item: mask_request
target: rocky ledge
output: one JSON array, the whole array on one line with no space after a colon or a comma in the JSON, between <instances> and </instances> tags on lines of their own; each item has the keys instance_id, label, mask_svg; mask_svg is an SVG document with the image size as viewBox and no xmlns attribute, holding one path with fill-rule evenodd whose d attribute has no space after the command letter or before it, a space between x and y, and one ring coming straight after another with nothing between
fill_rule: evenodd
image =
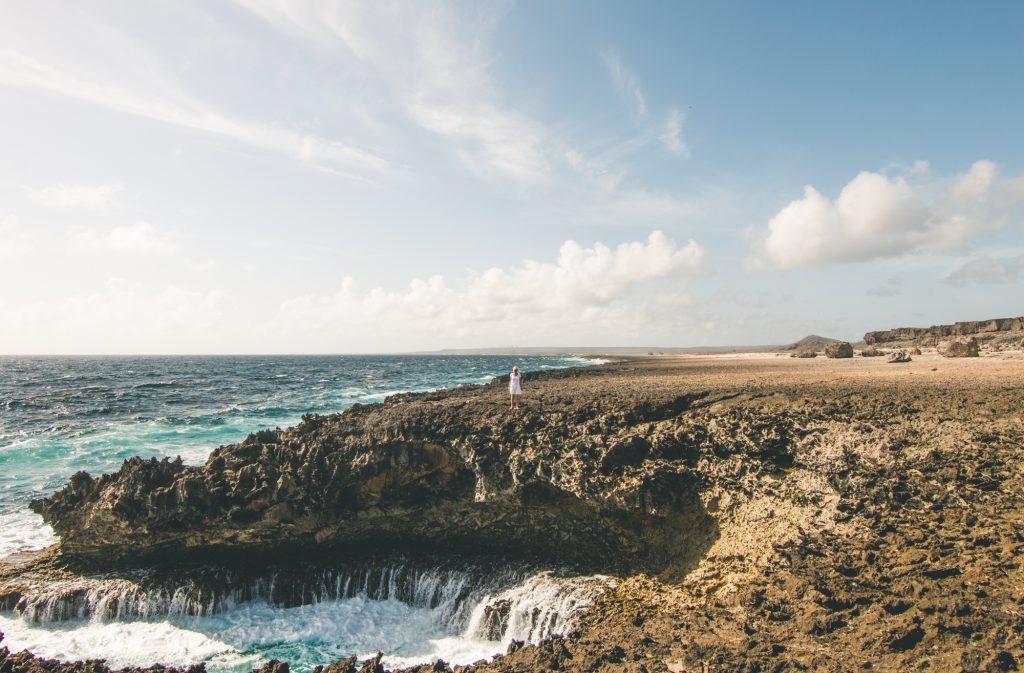
<instances>
[{"instance_id":1,"label":"rocky ledge","mask_svg":"<svg viewBox=\"0 0 1024 673\"><path fill-rule=\"evenodd\" d=\"M696 465L703 446L721 453L749 453L751 472L774 472L789 466L787 423L751 424L738 414L728 428L710 429L689 413L723 398L721 393L663 388L632 395L616 385L614 394L595 395L588 382L606 382L605 377L576 373L533 378L528 407L520 414L504 408L503 383L425 394L393 396L380 404L357 406L334 416L306 416L296 428L259 431L240 443L215 450L204 466L185 466L180 460L130 459L114 474L94 477L81 471L61 491L31 504L59 534L61 559L80 568L127 566L159 560L280 560L307 558L331 561L396 552L408 555L429 551L475 557L491 555L608 571L660 571L671 565L683 570L693 565L715 537L715 526L700 497L702 477Z\"/></svg>"},{"instance_id":2,"label":"rocky ledge","mask_svg":"<svg viewBox=\"0 0 1024 673\"><path fill-rule=\"evenodd\" d=\"M585 614L573 632L474 666L477 671L849 671L853 670L1010 671L1024 665L1024 532L1024 386L1024 360L1008 356L954 360L927 354L897 368L870 358L800 360L781 357L653 358L532 377L523 384L527 408L520 416L507 412L502 383L396 398L329 417L307 417L297 429L264 431L214 453L203 467L133 459L113 476L77 475L64 490L33 505L63 538L48 560L67 569L123 566L153 559L229 558L242 555L346 558L388 549L414 554L426 547L467 555L508 554L620 573L623 579ZM11 569L4 579L11 587L21 570Z\"/></svg>"}]
</instances>

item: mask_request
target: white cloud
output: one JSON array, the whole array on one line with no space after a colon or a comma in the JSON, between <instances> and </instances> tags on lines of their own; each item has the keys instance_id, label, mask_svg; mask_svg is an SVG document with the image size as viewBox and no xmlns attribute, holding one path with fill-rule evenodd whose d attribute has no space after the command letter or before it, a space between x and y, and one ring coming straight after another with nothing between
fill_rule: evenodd
<instances>
[{"instance_id":1,"label":"white cloud","mask_svg":"<svg viewBox=\"0 0 1024 673\"><path fill-rule=\"evenodd\" d=\"M675 283L679 294L685 290L677 285L699 271L705 254L702 247L692 240L682 247L657 230L644 241L626 242L612 249L600 243L588 248L570 240L562 245L556 262L524 261L521 265L507 269L495 267L450 283L441 276L413 280L406 291L388 291L378 287L361 293L350 276L345 278L338 293L328 296L303 296L283 302L275 322L282 331L304 330L308 335L374 343L408 348L412 343L443 345L465 342L534 343L560 341L581 334L600 334L604 344L647 325L636 317L644 312L643 302L630 301L636 288L649 280Z\"/></svg>"},{"instance_id":2,"label":"white cloud","mask_svg":"<svg viewBox=\"0 0 1024 673\"><path fill-rule=\"evenodd\" d=\"M276 126L238 119L225 114L173 86L166 78L156 77L163 84L148 91L120 85L109 72L77 73L69 66L47 64L14 49L2 49L0 53L0 85L45 90L127 114L139 116L170 125L220 136L267 151L284 154L320 167L338 171L367 170L378 173L390 170L387 161L366 151L335 141Z\"/></svg>"},{"instance_id":3,"label":"white cloud","mask_svg":"<svg viewBox=\"0 0 1024 673\"><path fill-rule=\"evenodd\" d=\"M15 259L28 253L33 247L32 237L22 229L17 218L13 216L0 216L0 259Z\"/></svg>"},{"instance_id":4,"label":"white cloud","mask_svg":"<svg viewBox=\"0 0 1024 673\"><path fill-rule=\"evenodd\" d=\"M1013 257L995 258L988 256L981 256L965 263L943 279L945 283L955 286L965 286L971 283L991 285L998 284L1008 284L1017 282L1018 277L1024 274L1024 254Z\"/></svg>"},{"instance_id":5,"label":"white cloud","mask_svg":"<svg viewBox=\"0 0 1024 673\"><path fill-rule=\"evenodd\" d=\"M210 351L211 336L221 330L226 296L221 291L197 291L174 286L158 289L114 277L97 290L78 293L53 301L38 299L20 301L14 296L0 297L0 353L137 353L141 352L173 353Z\"/></svg>"},{"instance_id":6,"label":"white cloud","mask_svg":"<svg viewBox=\"0 0 1024 673\"><path fill-rule=\"evenodd\" d=\"M685 119L684 115L680 110L673 108L668 115L663 132L659 136L659 140L671 151L676 154L686 157L690 157L690 151L688 147L682 139L682 130Z\"/></svg>"},{"instance_id":7,"label":"white cloud","mask_svg":"<svg viewBox=\"0 0 1024 673\"><path fill-rule=\"evenodd\" d=\"M124 185L118 182L94 185L74 184L61 183L41 188L28 188L28 195L35 202L49 207L64 208L78 208L92 210L103 210L113 206L116 195L123 191Z\"/></svg>"},{"instance_id":8,"label":"white cloud","mask_svg":"<svg viewBox=\"0 0 1024 673\"><path fill-rule=\"evenodd\" d=\"M240 5L258 15L282 32L311 40L322 47L342 46L373 74L387 82L405 114L418 125L453 142L468 167L479 172L493 171L502 176L530 182L546 179L550 170L549 159L545 156L543 128L528 117L513 110L496 85L490 70L492 59L486 42L508 5L491 3L457 5L440 2L402 2L383 0L370 3L331 2L313 3L294 3L283 0L235 0Z\"/></svg>"},{"instance_id":9,"label":"white cloud","mask_svg":"<svg viewBox=\"0 0 1024 673\"><path fill-rule=\"evenodd\" d=\"M613 83L620 94L626 102L635 118L644 118L647 113L647 106L640 82L636 75L623 64L620 56L613 53L605 53L604 59Z\"/></svg>"},{"instance_id":10,"label":"white cloud","mask_svg":"<svg viewBox=\"0 0 1024 673\"><path fill-rule=\"evenodd\" d=\"M74 227L69 234L74 250L85 252L101 252L108 251L123 254L137 255L150 254L167 254L175 252L178 247L173 237L161 231L148 222L140 221L134 224L117 226L102 232L92 228Z\"/></svg>"},{"instance_id":11,"label":"white cloud","mask_svg":"<svg viewBox=\"0 0 1024 673\"><path fill-rule=\"evenodd\" d=\"M747 270L777 269L782 270L835 263L864 261L913 253L950 250L973 238L987 234L1003 226L1024 208L1024 192L1019 189L1020 179L1000 179L995 163L984 160L973 163L969 170L945 184L937 181L911 181L918 175L890 177L878 173L862 172L844 187L834 202L809 185L805 187L803 198L791 202L771 219L754 255L744 260Z\"/></svg>"}]
</instances>

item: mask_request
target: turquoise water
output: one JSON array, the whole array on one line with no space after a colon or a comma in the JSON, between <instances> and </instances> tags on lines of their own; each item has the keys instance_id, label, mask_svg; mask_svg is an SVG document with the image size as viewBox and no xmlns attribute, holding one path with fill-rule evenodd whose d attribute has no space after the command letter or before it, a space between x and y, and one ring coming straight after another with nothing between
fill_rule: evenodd
<instances>
[{"instance_id":1,"label":"turquoise water","mask_svg":"<svg viewBox=\"0 0 1024 673\"><path fill-rule=\"evenodd\" d=\"M562 357L460 356L243 356L175 357L0 357L0 557L14 551L42 547L55 541L50 530L26 507L30 501L59 489L75 471L84 470L94 474L116 471L124 459L133 456L181 456L186 463L201 464L213 448L238 441L259 428L294 425L304 413L336 413L356 403L377 402L396 392L429 390L459 385L486 383L517 365L526 372L585 364L585 359Z\"/></svg>"}]
</instances>

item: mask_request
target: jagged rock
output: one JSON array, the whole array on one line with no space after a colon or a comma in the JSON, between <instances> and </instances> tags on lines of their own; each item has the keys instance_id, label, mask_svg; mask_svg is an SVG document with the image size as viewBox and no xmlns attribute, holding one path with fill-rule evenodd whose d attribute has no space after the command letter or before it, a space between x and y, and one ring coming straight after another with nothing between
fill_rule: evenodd
<instances>
[{"instance_id":1,"label":"jagged rock","mask_svg":"<svg viewBox=\"0 0 1024 673\"><path fill-rule=\"evenodd\" d=\"M885 353L879 349L872 346L869 346L861 350L860 355L863 357L879 357L885 355Z\"/></svg>"},{"instance_id":2,"label":"jagged rock","mask_svg":"<svg viewBox=\"0 0 1024 673\"><path fill-rule=\"evenodd\" d=\"M488 640L501 640L507 628L512 605L510 601L506 599L501 599L485 606L483 618L483 635Z\"/></svg>"},{"instance_id":3,"label":"jagged rock","mask_svg":"<svg viewBox=\"0 0 1024 673\"><path fill-rule=\"evenodd\" d=\"M940 342L937 349L939 354L947 358L968 357L979 357L979 346L977 340L973 337L962 337Z\"/></svg>"},{"instance_id":4,"label":"jagged rock","mask_svg":"<svg viewBox=\"0 0 1024 673\"><path fill-rule=\"evenodd\" d=\"M357 673L357 656L353 656L325 665L319 665L314 667L312 673Z\"/></svg>"},{"instance_id":5,"label":"jagged rock","mask_svg":"<svg viewBox=\"0 0 1024 673\"><path fill-rule=\"evenodd\" d=\"M888 359L888 363L906 363L912 361L911 355L905 350L900 349L891 353Z\"/></svg>"},{"instance_id":6,"label":"jagged rock","mask_svg":"<svg viewBox=\"0 0 1024 673\"><path fill-rule=\"evenodd\" d=\"M271 659L259 668L253 669L253 673L290 673L289 663L280 661L276 659Z\"/></svg>"},{"instance_id":7,"label":"jagged rock","mask_svg":"<svg viewBox=\"0 0 1024 673\"><path fill-rule=\"evenodd\" d=\"M215 449L204 466L186 466L179 460L129 459L117 473L96 478L79 472L62 491L31 504L61 537L61 557L83 568L117 567L155 561L245 560L305 555L325 563L388 553L412 553L443 548L453 556L510 555L607 570L654 569L699 558L713 521L703 509L692 468L682 463L666 464L652 446L648 425L686 409L693 399L679 393L621 401L609 410L588 405L590 400L558 397L543 416L526 414L522 419L495 412L493 397L476 389L394 396L379 405L358 405L334 417L306 416L295 429L259 431L238 444ZM502 383L490 384L496 395ZM757 438L751 444L771 446Z\"/></svg>"},{"instance_id":8,"label":"jagged rock","mask_svg":"<svg viewBox=\"0 0 1024 673\"><path fill-rule=\"evenodd\" d=\"M835 359L848 358L852 358L854 353L852 345L847 342L842 342L825 345L825 353L826 357Z\"/></svg>"},{"instance_id":9,"label":"jagged rock","mask_svg":"<svg viewBox=\"0 0 1024 673\"><path fill-rule=\"evenodd\" d=\"M383 657L383 652L378 651L376 655L367 660L359 669L358 673L385 673L385 670L381 662Z\"/></svg>"}]
</instances>

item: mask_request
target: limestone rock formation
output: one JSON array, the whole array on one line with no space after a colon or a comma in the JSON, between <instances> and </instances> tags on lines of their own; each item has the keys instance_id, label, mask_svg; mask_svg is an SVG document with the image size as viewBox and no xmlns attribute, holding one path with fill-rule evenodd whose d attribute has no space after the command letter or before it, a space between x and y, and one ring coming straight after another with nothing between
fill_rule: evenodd
<instances>
[{"instance_id":1,"label":"limestone rock formation","mask_svg":"<svg viewBox=\"0 0 1024 673\"><path fill-rule=\"evenodd\" d=\"M852 345L847 342L841 342L825 345L825 355L829 358L839 359L840 358L852 358L854 353Z\"/></svg>"},{"instance_id":2,"label":"limestone rock formation","mask_svg":"<svg viewBox=\"0 0 1024 673\"><path fill-rule=\"evenodd\" d=\"M817 352L813 350L799 350L793 352L790 357L797 358L802 358L806 359L813 358L817 357Z\"/></svg>"},{"instance_id":3,"label":"limestone rock formation","mask_svg":"<svg viewBox=\"0 0 1024 673\"><path fill-rule=\"evenodd\" d=\"M940 342L937 348L939 354L945 357L951 358L962 357L979 357L979 346L977 340L973 337L962 337Z\"/></svg>"},{"instance_id":4,"label":"limestone rock formation","mask_svg":"<svg viewBox=\"0 0 1024 673\"><path fill-rule=\"evenodd\" d=\"M977 321L959 322L947 325L936 325L926 328L908 327L868 332L863 336L866 344L874 344L918 341L921 345L932 346L937 345L941 340L956 337L979 335L993 336L999 333L1015 333L1024 331L1024 317L1015 317Z\"/></svg>"},{"instance_id":5,"label":"limestone rock formation","mask_svg":"<svg viewBox=\"0 0 1024 673\"><path fill-rule=\"evenodd\" d=\"M890 363L904 363L911 362L912 358L908 350L900 349L891 353L887 361Z\"/></svg>"},{"instance_id":6,"label":"limestone rock formation","mask_svg":"<svg viewBox=\"0 0 1024 673\"><path fill-rule=\"evenodd\" d=\"M879 349L873 346L869 346L861 350L860 355L863 357L879 357L884 355L885 353Z\"/></svg>"}]
</instances>

